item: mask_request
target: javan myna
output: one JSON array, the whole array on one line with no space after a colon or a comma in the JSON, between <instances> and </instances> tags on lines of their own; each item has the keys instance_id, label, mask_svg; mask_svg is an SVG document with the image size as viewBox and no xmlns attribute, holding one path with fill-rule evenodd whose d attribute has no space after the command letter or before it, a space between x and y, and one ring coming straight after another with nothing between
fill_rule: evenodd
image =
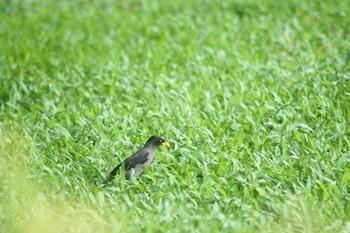
<instances>
[{"instance_id":1,"label":"javan myna","mask_svg":"<svg viewBox=\"0 0 350 233\"><path fill-rule=\"evenodd\" d=\"M156 149L158 146L162 145L166 147L170 147L169 143L167 142L163 139L157 136L151 136L142 148L134 154L125 160L116 167L114 169L109 175L109 177L100 185L103 187L107 185L108 183L114 179L118 171L121 167L122 166L124 166L126 179L130 179L132 174L139 176L144 172L143 167L149 167L154 157Z\"/></svg>"}]
</instances>

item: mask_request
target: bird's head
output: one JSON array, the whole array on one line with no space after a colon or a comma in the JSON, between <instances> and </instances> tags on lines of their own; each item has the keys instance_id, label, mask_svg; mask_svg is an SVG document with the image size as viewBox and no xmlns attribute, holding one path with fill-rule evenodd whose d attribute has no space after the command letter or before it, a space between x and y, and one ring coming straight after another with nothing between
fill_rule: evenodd
<instances>
[{"instance_id":1,"label":"bird's head","mask_svg":"<svg viewBox=\"0 0 350 233\"><path fill-rule=\"evenodd\" d=\"M167 142L163 139L157 136L151 136L148 140L146 144L152 144L157 147L161 145L162 145L166 147L170 147L169 143Z\"/></svg>"}]
</instances>

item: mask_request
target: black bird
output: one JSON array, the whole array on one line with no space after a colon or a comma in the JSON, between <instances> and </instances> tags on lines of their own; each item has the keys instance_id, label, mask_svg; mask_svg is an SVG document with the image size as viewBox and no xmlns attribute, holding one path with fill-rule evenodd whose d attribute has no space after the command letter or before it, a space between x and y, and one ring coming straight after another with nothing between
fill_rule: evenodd
<instances>
[{"instance_id":1,"label":"black bird","mask_svg":"<svg viewBox=\"0 0 350 233\"><path fill-rule=\"evenodd\" d=\"M162 145L166 147L170 147L169 143L167 142L163 139L157 136L151 136L147 141L143 147L133 155L126 159L116 167L114 169L109 175L109 177L100 185L103 187L107 185L108 183L114 179L118 171L121 167L122 166L124 166L126 179L130 179L132 174L139 176L144 172L143 167L149 167L154 157L156 149L158 146Z\"/></svg>"}]
</instances>

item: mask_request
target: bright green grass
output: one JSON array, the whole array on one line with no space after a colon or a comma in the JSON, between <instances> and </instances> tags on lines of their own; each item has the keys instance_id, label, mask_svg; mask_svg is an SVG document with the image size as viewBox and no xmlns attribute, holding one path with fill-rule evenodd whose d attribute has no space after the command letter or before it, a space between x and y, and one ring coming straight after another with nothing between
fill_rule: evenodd
<instances>
[{"instance_id":1,"label":"bright green grass","mask_svg":"<svg viewBox=\"0 0 350 233\"><path fill-rule=\"evenodd\" d=\"M110 0L88 1L2 1L0 8L0 232L260 232L350 232L350 4L345 0L303 1L220 1L114 1ZM104 189L97 188L114 166L137 150L151 134L162 136L173 146L170 150L159 149L151 167L139 181L128 182L120 178Z\"/></svg>"}]
</instances>

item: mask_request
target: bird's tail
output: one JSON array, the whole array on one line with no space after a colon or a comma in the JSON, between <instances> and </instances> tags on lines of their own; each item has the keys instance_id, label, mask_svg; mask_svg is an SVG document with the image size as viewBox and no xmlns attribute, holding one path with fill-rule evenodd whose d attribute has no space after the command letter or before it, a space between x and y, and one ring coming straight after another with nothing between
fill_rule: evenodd
<instances>
[{"instance_id":1,"label":"bird's tail","mask_svg":"<svg viewBox=\"0 0 350 233\"><path fill-rule=\"evenodd\" d=\"M102 182L100 186L103 188L104 187L111 181L115 178L115 176L111 177L110 175L104 182Z\"/></svg>"},{"instance_id":2,"label":"bird's tail","mask_svg":"<svg viewBox=\"0 0 350 233\"><path fill-rule=\"evenodd\" d=\"M116 174L119 169L121 165L121 164L119 165L110 173L108 178L103 182L101 184L102 189L104 187L115 178Z\"/></svg>"}]
</instances>

